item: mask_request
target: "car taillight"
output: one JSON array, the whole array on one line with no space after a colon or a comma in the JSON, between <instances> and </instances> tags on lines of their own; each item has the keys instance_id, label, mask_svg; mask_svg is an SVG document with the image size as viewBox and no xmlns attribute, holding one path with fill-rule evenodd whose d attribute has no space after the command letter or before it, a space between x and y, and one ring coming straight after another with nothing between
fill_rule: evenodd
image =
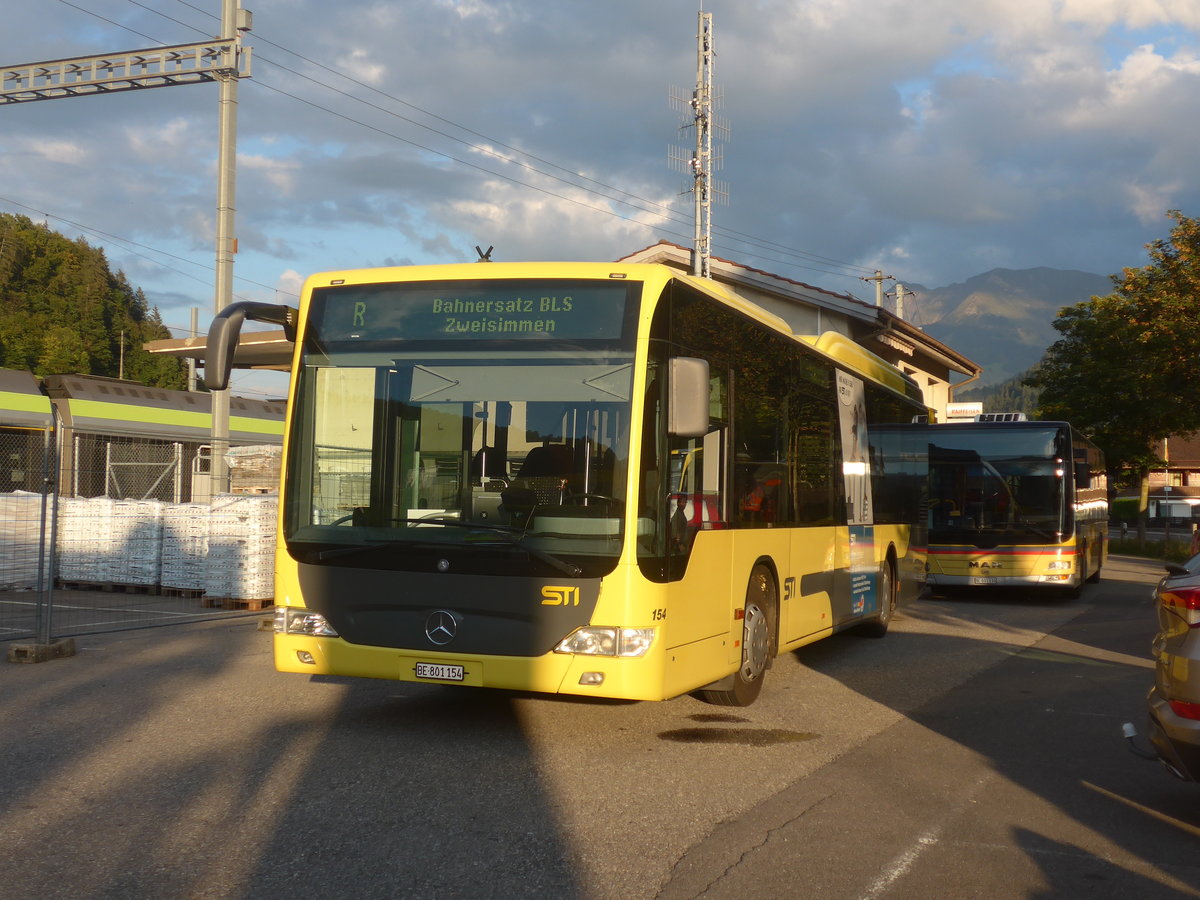
<instances>
[{"instance_id":1,"label":"car taillight","mask_svg":"<svg viewBox=\"0 0 1200 900\"><path fill-rule=\"evenodd\" d=\"M1193 720L1200 720L1200 703L1194 703L1176 700L1169 700L1169 705L1174 712L1181 717Z\"/></svg>"},{"instance_id":2,"label":"car taillight","mask_svg":"<svg viewBox=\"0 0 1200 900\"><path fill-rule=\"evenodd\" d=\"M1200 627L1200 587L1189 587L1165 592L1160 595L1162 604L1171 609L1188 623L1189 627Z\"/></svg>"}]
</instances>

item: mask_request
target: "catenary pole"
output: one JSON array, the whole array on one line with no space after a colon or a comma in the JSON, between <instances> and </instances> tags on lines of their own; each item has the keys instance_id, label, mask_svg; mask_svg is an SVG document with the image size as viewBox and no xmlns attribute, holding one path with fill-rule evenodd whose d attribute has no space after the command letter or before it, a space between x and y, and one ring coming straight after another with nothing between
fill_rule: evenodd
<instances>
[{"instance_id":1,"label":"catenary pole","mask_svg":"<svg viewBox=\"0 0 1200 900\"><path fill-rule=\"evenodd\" d=\"M236 67L231 71L227 70L219 76L218 156L214 316L232 302L233 269L236 240L234 233L235 218L238 76ZM211 393L211 452L210 479L213 494L229 490L228 455L229 440L230 389ZM222 0L221 38L232 41L239 35L240 0Z\"/></svg>"},{"instance_id":2,"label":"catenary pole","mask_svg":"<svg viewBox=\"0 0 1200 900\"><path fill-rule=\"evenodd\" d=\"M231 302L233 269L236 240L234 236L237 90L240 77L250 77L250 48L241 46L241 34L251 29L251 13L241 8L241 0L221 0L221 36L214 39L186 44L54 60L0 66L0 106L215 81L219 82L218 174L214 308L217 313ZM228 488L227 453L229 424L229 392L225 391L212 394L210 490L221 491Z\"/></svg>"}]
</instances>

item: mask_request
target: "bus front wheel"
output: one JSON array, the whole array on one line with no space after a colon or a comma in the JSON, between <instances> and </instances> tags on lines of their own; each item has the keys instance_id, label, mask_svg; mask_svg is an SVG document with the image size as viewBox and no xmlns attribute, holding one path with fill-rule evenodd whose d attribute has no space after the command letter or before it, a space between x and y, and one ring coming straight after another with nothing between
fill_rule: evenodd
<instances>
[{"instance_id":1,"label":"bus front wheel","mask_svg":"<svg viewBox=\"0 0 1200 900\"><path fill-rule=\"evenodd\" d=\"M768 565L759 564L754 567L748 584L744 606L741 658L737 671L714 685L698 691L700 700L717 705L745 707L753 703L761 691L763 680L772 661L778 596L773 575Z\"/></svg>"},{"instance_id":2,"label":"bus front wheel","mask_svg":"<svg viewBox=\"0 0 1200 900\"><path fill-rule=\"evenodd\" d=\"M878 616L873 620L858 627L859 633L867 637L882 638L886 635L898 603L898 584L895 572L895 563L890 552L879 574L878 599L880 610Z\"/></svg>"}]
</instances>

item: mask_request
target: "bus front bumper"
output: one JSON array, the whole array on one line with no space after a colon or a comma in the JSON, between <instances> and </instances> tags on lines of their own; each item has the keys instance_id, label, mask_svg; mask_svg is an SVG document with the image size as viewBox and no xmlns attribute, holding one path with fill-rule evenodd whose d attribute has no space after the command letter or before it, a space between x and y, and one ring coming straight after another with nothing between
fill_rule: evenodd
<instances>
[{"instance_id":1,"label":"bus front bumper","mask_svg":"<svg viewBox=\"0 0 1200 900\"><path fill-rule=\"evenodd\" d=\"M958 575L935 574L931 572L927 576L927 583L931 588L984 586L1003 587L1057 587L1073 589L1082 585L1078 573L1030 575Z\"/></svg>"},{"instance_id":2,"label":"bus front bumper","mask_svg":"<svg viewBox=\"0 0 1200 900\"><path fill-rule=\"evenodd\" d=\"M539 657L520 657L431 653L401 649L355 645L340 638L276 633L274 637L274 660L277 671L302 674L360 677L420 683L469 686L635 700L666 700L661 674L663 662L653 650L644 657L628 658L551 652Z\"/></svg>"}]
</instances>

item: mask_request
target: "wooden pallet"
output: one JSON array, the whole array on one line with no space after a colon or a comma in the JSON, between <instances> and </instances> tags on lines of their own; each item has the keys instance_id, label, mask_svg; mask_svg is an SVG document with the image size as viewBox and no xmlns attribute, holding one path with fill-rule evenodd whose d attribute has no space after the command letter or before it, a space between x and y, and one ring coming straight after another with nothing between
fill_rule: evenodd
<instances>
[{"instance_id":1,"label":"wooden pallet","mask_svg":"<svg viewBox=\"0 0 1200 900\"><path fill-rule=\"evenodd\" d=\"M221 608L227 610L237 610L260 611L274 606L274 598L260 598L252 599L203 596L201 600L202 606L206 608Z\"/></svg>"},{"instance_id":2,"label":"wooden pallet","mask_svg":"<svg viewBox=\"0 0 1200 900\"><path fill-rule=\"evenodd\" d=\"M129 584L117 582L99 582L64 580L57 580L57 587L66 590L72 590L119 593L153 595L159 593L159 586L155 584Z\"/></svg>"}]
</instances>

